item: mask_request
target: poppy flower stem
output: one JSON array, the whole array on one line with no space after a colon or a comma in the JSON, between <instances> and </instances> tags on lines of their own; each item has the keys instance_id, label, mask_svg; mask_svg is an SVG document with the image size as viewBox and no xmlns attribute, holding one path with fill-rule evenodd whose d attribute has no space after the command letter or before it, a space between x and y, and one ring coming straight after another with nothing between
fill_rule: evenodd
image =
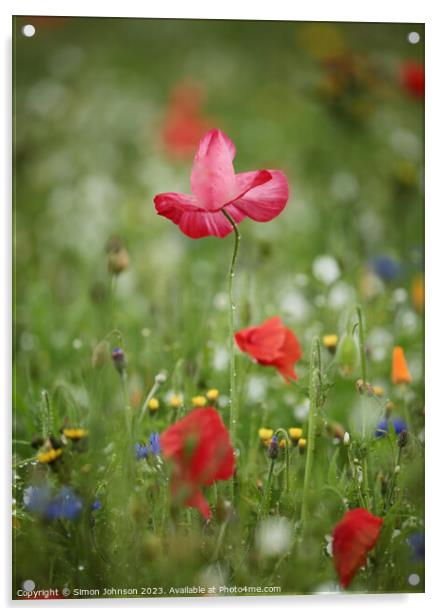
<instances>
[{"instance_id":1,"label":"poppy flower stem","mask_svg":"<svg viewBox=\"0 0 443 616\"><path fill-rule=\"evenodd\" d=\"M277 437L280 433L285 440L285 484L286 492L290 492L290 466L289 453L291 442L288 435L287 431L283 428L279 428L276 432Z\"/></svg>"},{"instance_id":2,"label":"poppy flower stem","mask_svg":"<svg viewBox=\"0 0 443 616\"><path fill-rule=\"evenodd\" d=\"M364 399L362 421L362 437L364 441L366 437L366 422L367 418L366 414L367 384L366 344L365 331L363 321L362 309L357 305L356 310L358 319L359 341L360 360L364 391ZM367 459L367 451L365 451L362 460L363 490L363 498L366 504L368 508L369 494L368 474Z\"/></svg>"},{"instance_id":3,"label":"poppy flower stem","mask_svg":"<svg viewBox=\"0 0 443 616\"><path fill-rule=\"evenodd\" d=\"M270 461L267 480L263 497L262 505L260 513L260 517L263 518L267 516L269 512L270 505L272 492L272 485L275 462L275 458L271 458Z\"/></svg>"},{"instance_id":4,"label":"poppy flower stem","mask_svg":"<svg viewBox=\"0 0 443 616\"><path fill-rule=\"evenodd\" d=\"M232 443L235 449L235 439L237 419L236 388L236 374L235 359L234 336L234 319L235 305L233 295L233 280L235 276L235 271L238 253L239 245L241 237L237 226L234 220L227 211L221 209L223 214L233 227L235 237L234 248L228 278L228 289L230 312L229 327L230 349L230 414L229 427Z\"/></svg>"},{"instance_id":5,"label":"poppy flower stem","mask_svg":"<svg viewBox=\"0 0 443 616\"><path fill-rule=\"evenodd\" d=\"M313 466L315 446L315 441L320 393L321 382L320 371L320 365L319 342L316 337L312 342L311 349L309 375L309 401L310 399L308 422L307 452L304 481L301 511L301 527L304 528L308 514L309 491Z\"/></svg>"}]
</instances>

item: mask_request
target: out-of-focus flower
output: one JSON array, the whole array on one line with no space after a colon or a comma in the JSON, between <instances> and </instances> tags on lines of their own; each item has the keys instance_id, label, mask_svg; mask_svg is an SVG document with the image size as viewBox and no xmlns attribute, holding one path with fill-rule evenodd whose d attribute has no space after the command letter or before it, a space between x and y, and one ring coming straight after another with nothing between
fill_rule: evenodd
<instances>
[{"instance_id":1,"label":"out-of-focus flower","mask_svg":"<svg viewBox=\"0 0 443 616\"><path fill-rule=\"evenodd\" d=\"M75 520L80 514L83 507L83 502L70 487L63 486L53 500L51 500L44 515L50 519L62 519Z\"/></svg>"},{"instance_id":2,"label":"out-of-focus flower","mask_svg":"<svg viewBox=\"0 0 443 616\"><path fill-rule=\"evenodd\" d=\"M93 351L92 358L92 364L94 368L99 368L106 364L109 360L110 356L110 346L108 341L102 339L95 347Z\"/></svg>"},{"instance_id":3,"label":"out-of-focus flower","mask_svg":"<svg viewBox=\"0 0 443 616\"><path fill-rule=\"evenodd\" d=\"M393 258L383 255L375 257L372 261L372 266L376 274L385 281L389 282L395 279L400 275L401 271L400 265Z\"/></svg>"},{"instance_id":4,"label":"out-of-focus flower","mask_svg":"<svg viewBox=\"0 0 443 616\"><path fill-rule=\"evenodd\" d=\"M258 433L259 437L262 442L266 443L272 438L273 434L273 430L272 429L264 428L264 427L259 429Z\"/></svg>"},{"instance_id":5,"label":"out-of-focus flower","mask_svg":"<svg viewBox=\"0 0 443 616\"><path fill-rule=\"evenodd\" d=\"M209 518L211 514L209 506L201 491L202 487L212 485L216 480L228 480L234 474L234 452L230 441L229 434L218 412L212 407L197 408L192 411L181 420L169 427L160 437L160 441L164 457L173 461L172 492L176 499L188 506L197 508L205 518Z\"/></svg>"},{"instance_id":6,"label":"out-of-focus flower","mask_svg":"<svg viewBox=\"0 0 443 616\"><path fill-rule=\"evenodd\" d=\"M336 350L337 345L338 341L338 336L335 334L331 334L323 336L322 341L324 346L333 354Z\"/></svg>"},{"instance_id":7,"label":"out-of-focus flower","mask_svg":"<svg viewBox=\"0 0 443 616\"><path fill-rule=\"evenodd\" d=\"M374 516L368 511L362 508L357 508L347 512L336 526L333 532L333 554L334 564L342 586L345 588L349 585L359 568L366 564L367 554L375 545L379 537L381 528L383 522L382 518Z\"/></svg>"},{"instance_id":8,"label":"out-of-focus flower","mask_svg":"<svg viewBox=\"0 0 443 616\"><path fill-rule=\"evenodd\" d=\"M32 513L36 513L45 518L50 520L61 519L74 520L80 515L83 505L82 501L70 487L63 486L54 497L49 486L43 485L41 486L30 486L25 489L23 497L24 506Z\"/></svg>"},{"instance_id":9,"label":"out-of-focus flower","mask_svg":"<svg viewBox=\"0 0 443 616\"><path fill-rule=\"evenodd\" d=\"M424 308L425 300L425 289L423 277L424 276L420 275L413 278L411 290L413 304L417 312L422 312Z\"/></svg>"},{"instance_id":10,"label":"out-of-focus flower","mask_svg":"<svg viewBox=\"0 0 443 616\"><path fill-rule=\"evenodd\" d=\"M291 427L293 428L289 428L288 433L290 438L294 445L296 445L303 434L303 430L301 428L295 427Z\"/></svg>"},{"instance_id":11,"label":"out-of-focus flower","mask_svg":"<svg viewBox=\"0 0 443 616\"><path fill-rule=\"evenodd\" d=\"M66 428L64 429L63 430L63 435L68 439L73 441L77 441L82 439L86 437L88 433L86 429L80 428Z\"/></svg>"},{"instance_id":12,"label":"out-of-focus flower","mask_svg":"<svg viewBox=\"0 0 443 616\"><path fill-rule=\"evenodd\" d=\"M148 403L148 408L151 414L155 414L159 408L160 404L158 399L156 398L151 398Z\"/></svg>"},{"instance_id":13,"label":"out-of-focus flower","mask_svg":"<svg viewBox=\"0 0 443 616\"><path fill-rule=\"evenodd\" d=\"M90 507L91 511L95 511L101 509L102 507L101 501L97 498L91 505Z\"/></svg>"},{"instance_id":14,"label":"out-of-focus flower","mask_svg":"<svg viewBox=\"0 0 443 616\"><path fill-rule=\"evenodd\" d=\"M38 485L34 486L29 486L24 490L23 495L23 504L30 512L42 514L45 510L51 496L51 491L49 486L45 485Z\"/></svg>"},{"instance_id":15,"label":"out-of-focus flower","mask_svg":"<svg viewBox=\"0 0 443 616\"><path fill-rule=\"evenodd\" d=\"M350 445L350 434L347 432L346 431L343 437L343 444L346 448L347 447Z\"/></svg>"},{"instance_id":16,"label":"out-of-focus flower","mask_svg":"<svg viewBox=\"0 0 443 616\"><path fill-rule=\"evenodd\" d=\"M159 456L161 452L160 439L159 434L158 432L154 432L150 434L149 448L151 453L155 456Z\"/></svg>"},{"instance_id":17,"label":"out-of-focus flower","mask_svg":"<svg viewBox=\"0 0 443 616\"><path fill-rule=\"evenodd\" d=\"M329 57L344 53L346 48L346 42L341 31L336 25L329 23L319 23L314 23L301 25L297 24L297 30L299 42L303 49L316 59L323 60Z\"/></svg>"},{"instance_id":18,"label":"out-of-focus flower","mask_svg":"<svg viewBox=\"0 0 443 616\"><path fill-rule=\"evenodd\" d=\"M167 153L173 157L184 158L192 155L198 145L201 138L210 127L209 122L202 114L203 92L202 87L198 84L187 82L177 84L171 94L168 108L163 122L162 135L163 144Z\"/></svg>"},{"instance_id":19,"label":"out-of-focus flower","mask_svg":"<svg viewBox=\"0 0 443 616\"><path fill-rule=\"evenodd\" d=\"M168 404L172 407L170 408L176 409L180 408L183 404L183 399L180 395L174 394L169 398Z\"/></svg>"},{"instance_id":20,"label":"out-of-focus flower","mask_svg":"<svg viewBox=\"0 0 443 616\"><path fill-rule=\"evenodd\" d=\"M305 438L300 438L298 441L298 448L300 453L304 453L305 449L306 449L307 441Z\"/></svg>"},{"instance_id":21,"label":"out-of-focus flower","mask_svg":"<svg viewBox=\"0 0 443 616\"><path fill-rule=\"evenodd\" d=\"M219 392L218 389L212 388L214 389L210 389L207 393L206 396L209 401L212 402L216 401L219 396Z\"/></svg>"},{"instance_id":22,"label":"out-of-focus flower","mask_svg":"<svg viewBox=\"0 0 443 616\"><path fill-rule=\"evenodd\" d=\"M279 445L277 436L273 435L268 445L267 454L270 459L274 459L278 457L279 449Z\"/></svg>"},{"instance_id":23,"label":"out-of-focus flower","mask_svg":"<svg viewBox=\"0 0 443 616\"><path fill-rule=\"evenodd\" d=\"M372 390L375 396L380 397L383 395L384 391L383 387L382 387L378 385L373 385Z\"/></svg>"},{"instance_id":24,"label":"out-of-focus flower","mask_svg":"<svg viewBox=\"0 0 443 616\"><path fill-rule=\"evenodd\" d=\"M291 546L293 538L293 534L291 522L287 518L276 516L272 516L262 521L258 527L256 533L256 545L260 556L269 557L277 557L288 551Z\"/></svg>"},{"instance_id":25,"label":"out-of-focus flower","mask_svg":"<svg viewBox=\"0 0 443 616\"><path fill-rule=\"evenodd\" d=\"M403 348L399 346L395 346L392 353L392 361L391 380L393 384L407 384L412 382L412 378L406 361Z\"/></svg>"},{"instance_id":26,"label":"out-of-focus flower","mask_svg":"<svg viewBox=\"0 0 443 616\"><path fill-rule=\"evenodd\" d=\"M232 161L235 155L235 145L221 130L215 129L208 132L202 139L195 157L191 177L191 188L192 194L164 193L155 196L154 203L158 214L167 218L179 226L183 233L195 239L212 235L224 237L233 231L233 226L224 214L225 211L237 224L247 217L259 222L267 222L279 215L286 205L289 195L289 189L287 179L281 171L264 170L235 174Z\"/></svg>"},{"instance_id":27,"label":"out-of-focus flower","mask_svg":"<svg viewBox=\"0 0 443 616\"><path fill-rule=\"evenodd\" d=\"M135 455L137 460L147 459L149 453L149 449L148 445L141 443L136 443L135 448Z\"/></svg>"},{"instance_id":28,"label":"out-of-focus flower","mask_svg":"<svg viewBox=\"0 0 443 616\"><path fill-rule=\"evenodd\" d=\"M206 405L207 404L207 400L205 396L199 395L192 397L191 401L193 406L198 407L202 407Z\"/></svg>"},{"instance_id":29,"label":"out-of-focus flower","mask_svg":"<svg viewBox=\"0 0 443 616\"><path fill-rule=\"evenodd\" d=\"M51 448L38 454L37 459L39 463L44 464L51 464L55 462L62 454L62 449L60 448L54 449L56 448Z\"/></svg>"},{"instance_id":30,"label":"out-of-focus flower","mask_svg":"<svg viewBox=\"0 0 443 616\"><path fill-rule=\"evenodd\" d=\"M125 248L119 241L116 241L108 246L108 268L110 273L117 275L121 273L127 269L129 265L130 260L128 252Z\"/></svg>"},{"instance_id":31,"label":"out-of-focus flower","mask_svg":"<svg viewBox=\"0 0 443 616\"><path fill-rule=\"evenodd\" d=\"M425 535L423 531L417 531L409 536L407 540L408 544L412 547L412 560L417 561L424 560L425 556Z\"/></svg>"},{"instance_id":32,"label":"out-of-focus flower","mask_svg":"<svg viewBox=\"0 0 443 616\"><path fill-rule=\"evenodd\" d=\"M375 431L375 437L380 438L386 436L389 432L390 425L392 426L397 436L401 434L403 431L407 431L407 424L400 418L394 418L392 419L385 419L378 423L377 427Z\"/></svg>"},{"instance_id":33,"label":"out-of-focus flower","mask_svg":"<svg viewBox=\"0 0 443 616\"><path fill-rule=\"evenodd\" d=\"M404 89L412 96L419 99L424 98L425 92L425 72L424 65L420 62L409 60L402 62L400 69L400 82Z\"/></svg>"},{"instance_id":34,"label":"out-of-focus flower","mask_svg":"<svg viewBox=\"0 0 443 616\"><path fill-rule=\"evenodd\" d=\"M357 345L352 334L346 333L340 340L337 351L337 358L339 369L343 377L350 377L357 367L359 359Z\"/></svg>"},{"instance_id":35,"label":"out-of-focus flower","mask_svg":"<svg viewBox=\"0 0 443 616\"><path fill-rule=\"evenodd\" d=\"M343 426L337 422L333 421L328 421L327 426L328 431L331 435L332 436L339 439L343 439L345 434L345 430Z\"/></svg>"},{"instance_id":36,"label":"out-of-focus flower","mask_svg":"<svg viewBox=\"0 0 443 616\"><path fill-rule=\"evenodd\" d=\"M124 351L119 347L115 347L112 352L112 359L115 367L119 374L123 376L126 366L126 359Z\"/></svg>"},{"instance_id":37,"label":"out-of-focus flower","mask_svg":"<svg viewBox=\"0 0 443 616\"><path fill-rule=\"evenodd\" d=\"M143 393L141 389L135 389L132 393L130 397L130 403L133 408L137 408L139 407L143 400Z\"/></svg>"},{"instance_id":38,"label":"out-of-focus flower","mask_svg":"<svg viewBox=\"0 0 443 616\"><path fill-rule=\"evenodd\" d=\"M274 366L282 375L289 384L290 379L297 380L297 376L294 370L294 365L302 356L301 346L293 332L289 329L285 327L280 317L276 316L267 320L259 326L246 328L235 333L235 340L240 350L247 353L260 364L266 366Z\"/></svg>"}]
</instances>

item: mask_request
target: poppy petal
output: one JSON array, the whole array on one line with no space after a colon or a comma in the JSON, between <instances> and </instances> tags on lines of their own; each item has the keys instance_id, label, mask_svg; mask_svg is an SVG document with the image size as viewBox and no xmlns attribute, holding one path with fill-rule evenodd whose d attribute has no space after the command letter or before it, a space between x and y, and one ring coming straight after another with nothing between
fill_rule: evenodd
<instances>
[{"instance_id":1,"label":"poppy petal","mask_svg":"<svg viewBox=\"0 0 443 616\"><path fill-rule=\"evenodd\" d=\"M368 552L374 547L379 537L381 528L383 522L382 518L374 516L364 508L357 508L347 512L336 526L333 533L333 552L334 564L340 580L341 585L345 588L349 585L359 568L365 565Z\"/></svg>"},{"instance_id":2,"label":"poppy petal","mask_svg":"<svg viewBox=\"0 0 443 616\"><path fill-rule=\"evenodd\" d=\"M279 215L286 205L289 197L289 188L287 178L283 172L274 170L267 170L267 173L271 174L271 179L260 185L253 187L242 196L234 201L235 205L248 217L258 222L266 222L271 220ZM236 178L237 185L243 185L252 180L252 176L258 172L237 173Z\"/></svg>"},{"instance_id":3,"label":"poppy petal","mask_svg":"<svg viewBox=\"0 0 443 616\"><path fill-rule=\"evenodd\" d=\"M276 359L280 354L280 349L284 342L285 338L285 329L280 317L276 316L269 319L260 326L247 328L236 333L235 338L237 344L241 350L251 355L258 361L263 363L267 362L269 363Z\"/></svg>"},{"instance_id":4,"label":"poppy petal","mask_svg":"<svg viewBox=\"0 0 443 616\"><path fill-rule=\"evenodd\" d=\"M177 193L163 193L156 196L154 199L155 206L158 214L167 218L179 226L182 231L188 236L194 239L210 236L224 237L233 231L232 225L221 212L208 212L199 207L196 199L192 195L188 195ZM234 205L229 205L225 208L237 224L244 218L244 214Z\"/></svg>"},{"instance_id":5,"label":"poppy petal","mask_svg":"<svg viewBox=\"0 0 443 616\"><path fill-rule=\"evenodd\" d=\"M202 139L195 157L191 174L191 190L197 199L201 207L207 211L214 212L220 209L226 203L230 202L235 195L236 189L235 173L232 161L235 154L235 148L231 140L221 131L217 129L212 129Z\"/></svg>"}]
</instances>

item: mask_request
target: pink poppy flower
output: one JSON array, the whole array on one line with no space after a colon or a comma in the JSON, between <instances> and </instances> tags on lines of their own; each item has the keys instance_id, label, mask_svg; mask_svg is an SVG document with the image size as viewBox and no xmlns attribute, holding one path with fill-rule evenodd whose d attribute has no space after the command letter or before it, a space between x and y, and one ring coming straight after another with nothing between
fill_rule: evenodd
<instances>
[{"instance_id":1,"label":"pink poppy flower","mask_svg":"<svg viewBox=\"0 0 443 616\"><path fill-rule=\"evenodd\" d=\"M195 239L212 235L223 238L233 231L233 227L222 211L226 211L236 223L240 223L246 216L258 222L267 222L278 216L287 203L289 193L288 182L283 172L274 170L260 170L235 174L233 163L236 150L232 141L219 129L212 129L201 140L194 161L190 180L192 194L170 193L163 193L155 196L154 203L158 214L172 220L188 236Z\"/></svg>"}]
</instances>

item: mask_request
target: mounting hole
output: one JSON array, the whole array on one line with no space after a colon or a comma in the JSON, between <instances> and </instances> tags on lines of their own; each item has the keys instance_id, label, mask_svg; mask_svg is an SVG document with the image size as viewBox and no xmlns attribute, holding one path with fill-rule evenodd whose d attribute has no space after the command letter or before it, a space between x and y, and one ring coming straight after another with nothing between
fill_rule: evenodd
<instances>
[{"instance_id":1,"label":"mounting hole","mask_svg":"<svg viewBox=\"0 0 443 616\"><path fill-rule=\"evenodd\" d=\"M409 43L414 44L416 44L420 42L420 35L418 32L412 31L414 32L410 32L407 37Z\"/></svg>"},{"instance_id":2,"label":"mounting hole","mask_svg":"<svg viewBox=\"0 0 443 616\"><path fill-rule=\"evenodd\" d=\"M36 31L35 27L31 24L27 24L23 26L22 31L22 32L24 36L29 38L34 36Z\"/></svg>"}]
</instances>

